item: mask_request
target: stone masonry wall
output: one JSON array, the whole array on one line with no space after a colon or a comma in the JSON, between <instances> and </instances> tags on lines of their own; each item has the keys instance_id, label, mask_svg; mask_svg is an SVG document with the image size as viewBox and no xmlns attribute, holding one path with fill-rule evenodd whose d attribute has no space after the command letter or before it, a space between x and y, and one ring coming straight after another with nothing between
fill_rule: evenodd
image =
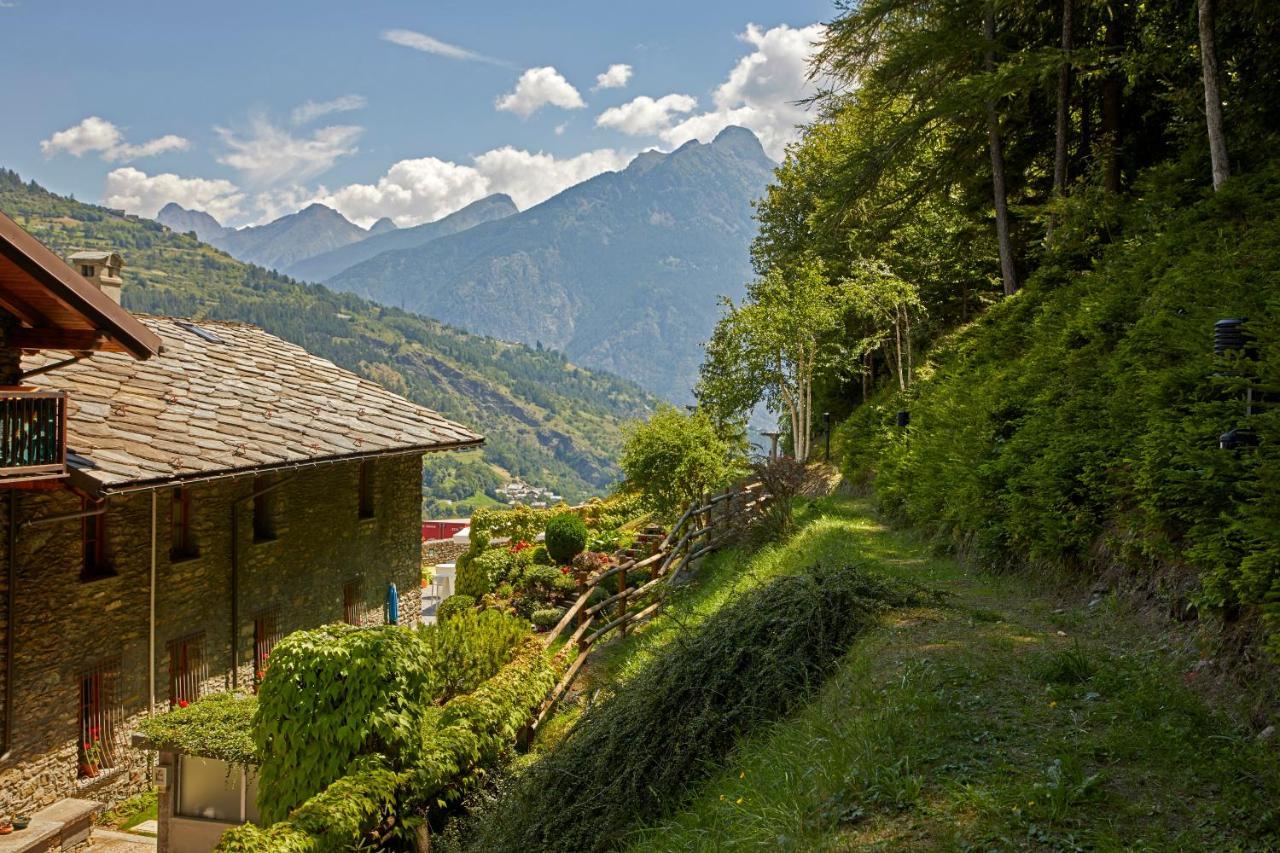
<instances>
[{"instance_id":1,"label":"stone masonry wall","mask_svg":"<svg viewBox=\"0 0 1280 853\"><path fill-rule=\"evenodd\" d=\"M280 634L343 619L343 586L358 584L362 624L382 623L389 582L398 585L401 624L417 624L420 610L420 458L409 454L373 461L374 516L358 518L358 462L347 462L273 475L288 479L269 498L275 538L255 542L252 498L256 478L248 475L191 486L191 527L197 556L170 561L171 488L156 491L155 701L157 711L169 707L168 641L202 633L208 675L203 692L232 687L231 529L233 505L239 524L238 687L253 687L254 618L269 611L276 615ZM153 757L128 747L130 730L150 707L149 642L152 492L110 497L106 517L106 551L114 576L82 581L81 521L71 520L19 528L16 551L14 741L9 755L0 759L0 813L29 813L66 796L87 796L113 802L147 785ZM116 737L117 768L89 781L76 778L81 674L111 659L119 662L118 685L126 722ZM81 510L80 499L66 490L15 493L18 522ZM0 532L7 531L8 496L0 496ZM0 566L8 556L7 537L0 536ZM9 594L0 571L0 601Z\"/></svg>"}]
</instances>

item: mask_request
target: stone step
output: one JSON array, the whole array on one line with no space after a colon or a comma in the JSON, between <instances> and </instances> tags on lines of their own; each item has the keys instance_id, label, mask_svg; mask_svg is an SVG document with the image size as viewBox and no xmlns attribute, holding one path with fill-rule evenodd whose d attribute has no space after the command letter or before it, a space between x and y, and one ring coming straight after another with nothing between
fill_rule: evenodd
<instances>
[{"instance_id":1,"label":"stone step","mask_svg":"<svg viewBox=\"0 0 1280 853\"><path fill-rule=\"evenodd\" d=\"M28 827L0 837L0 853L39 853L69 849L88 841L92 828L94 815L105 806L97 801L69 798L60 801L33 814Z\"/></svg>"}]
</instances>

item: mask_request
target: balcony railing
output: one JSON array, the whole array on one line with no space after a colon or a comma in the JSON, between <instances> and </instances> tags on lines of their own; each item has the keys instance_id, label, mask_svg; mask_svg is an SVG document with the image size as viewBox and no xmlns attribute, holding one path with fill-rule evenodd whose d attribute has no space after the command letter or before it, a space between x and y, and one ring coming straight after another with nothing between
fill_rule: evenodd
<instances>
[{"instance_id":1,"label":"balcony railing","mask_svg":"<svg viewBox=\"0 0 1280 853\"><path fill-rule=\"evenodd\" d=\"M66 473L66 423L67 401L66 392L31 388L0 387L0 486L16 482L63 477Z\"/></svg>"}]
</instances>

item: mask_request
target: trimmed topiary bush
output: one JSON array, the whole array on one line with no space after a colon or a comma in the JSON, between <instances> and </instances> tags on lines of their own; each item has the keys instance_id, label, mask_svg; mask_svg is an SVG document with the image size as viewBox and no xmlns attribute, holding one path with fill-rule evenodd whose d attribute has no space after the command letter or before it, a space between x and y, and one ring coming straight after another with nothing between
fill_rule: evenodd
<instances>
[{"instance_id":1,"label":"trimmed topiary bush","mask_svg":"<svg viewBox=\"0 0 1280 853\"><path fill-rule=\"evenodd\" d=\"M550 519L547 524L545 534L545 542L549 557L559 565L567 565L579 554L583 552L587 544L588 532L586 525L579 516L569 513L563 513Z\"/></svg>"},{"instance_id":2,"label":"trimmed topiary bush","mask_svg":"<svg viewBox=\"0 0 1280 853\"><path fill-rule=\"evenodd\" d=\"M437 606L436 615L437 623L441 624L456 616L474 610L477 601L473 596L459 593L449 596Z\"/></svg>"}]
</instances>

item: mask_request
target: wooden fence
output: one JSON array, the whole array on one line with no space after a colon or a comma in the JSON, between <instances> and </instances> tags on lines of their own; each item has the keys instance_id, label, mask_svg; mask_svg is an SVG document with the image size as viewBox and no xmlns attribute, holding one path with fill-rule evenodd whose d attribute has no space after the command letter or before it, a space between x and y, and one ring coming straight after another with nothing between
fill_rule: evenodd
<instances>
[{"instance_id":1,"label":"wooden fence","mask_svg":"<svg viewBox=\"0 0 1280 853\"><path fill-rule=\"evenodd\" d=\"M531 728L534 732L544 722L571 687L593 649L605 638L614 633L625 635L630 628L651 618L662 606L668 585L699 558L731 541L760 517L771 497L760 482L750 480L693 503L664 535L650 531L651 554L620 554L611 566L579 586L580 594L558 624L543 637L548 647L573 626L567 645L578 647L578 654L547 698ZM587 604L599 588L612 593L591 605Z\"/></svg>"}]
</instances>

